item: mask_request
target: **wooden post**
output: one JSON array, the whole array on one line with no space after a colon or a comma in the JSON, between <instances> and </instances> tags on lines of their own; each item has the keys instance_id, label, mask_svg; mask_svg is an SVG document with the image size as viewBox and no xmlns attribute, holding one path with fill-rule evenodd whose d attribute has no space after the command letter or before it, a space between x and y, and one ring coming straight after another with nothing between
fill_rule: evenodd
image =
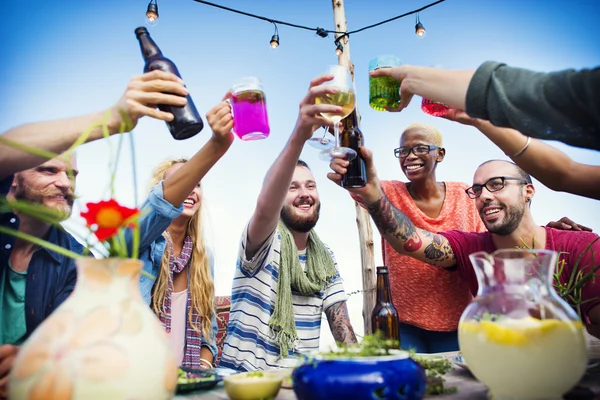
<instances>
[{"instance_id":1,"label":"wooden post","mask_svg":"<svg viewBox=\"0 0 600 400\"><path fill-rule=\"evenodd\" d=\"M374 249L373 236L370 217L367 211L355 202L356 216L356 222L358 227L361 258L363 290L363 308L364 334L371 334L371 313L375 304L375 296L376 280L374 256ZM347 32L347 26L343 0L332 0L334 15L335 31L340 32ZM348 35L339 40L343 47L343 52L338 57L338 64L347 67L351 72L354 82L354 66L351 61L350 56L350 48ZM360 124L360 115L357 108L357 115ZM336 34L336 38L342 36L342 34Z\"/></svg>"}]
</instances>

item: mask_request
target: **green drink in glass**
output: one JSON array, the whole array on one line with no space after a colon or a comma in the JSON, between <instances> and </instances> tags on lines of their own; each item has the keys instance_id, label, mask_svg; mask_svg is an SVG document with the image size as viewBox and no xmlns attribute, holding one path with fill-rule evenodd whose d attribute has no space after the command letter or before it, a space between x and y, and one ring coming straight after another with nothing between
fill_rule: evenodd
<instances>
[{"instance_id":1,"label":"green drink in glass","mask_svg":"<svg viewBox=\"0 0 600 400\"><path fill-rule=\"evenodd\" d=\"M390 77L383 76L381 77L373 77L369 76L369 103L372 108L379 111L385 111L389 108L393 108L397 107L400 101L400 82ZM369 64L369 72L380 68L388 68L402 65L401 59L393 55L383 55L372 60Z\"/></svg>"}]
</instances>

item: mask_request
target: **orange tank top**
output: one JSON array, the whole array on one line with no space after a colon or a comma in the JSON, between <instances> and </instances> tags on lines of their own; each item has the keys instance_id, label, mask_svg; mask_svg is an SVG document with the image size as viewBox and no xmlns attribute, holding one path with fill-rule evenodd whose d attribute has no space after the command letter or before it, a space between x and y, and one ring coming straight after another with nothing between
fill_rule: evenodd
<instances>
[{"instance_id":1,"label":"orange tank top","mask_svg":"<svg viewBox=\"0 0 600 400\"><path fill-rule=\"evenodd\" d=\"M389 277L393 303L399 313L400 321L423 329L435 331L456 331L462 313L472 299L468 285L461 279L456 271L446 271L398 253L382 238L382 250L384 265L390 267ZM405 183L397 181L381 181L382 188L391 203L409 217L417 227L436 233L451 230L459 230L469 232L478 232L485 231L485 227L479 216L474 202L465 194L466 184L457 182L445 182L446 193L440 214L437 218L431 218L420 210L408 192Z\"/></svg>"}]
</instances>

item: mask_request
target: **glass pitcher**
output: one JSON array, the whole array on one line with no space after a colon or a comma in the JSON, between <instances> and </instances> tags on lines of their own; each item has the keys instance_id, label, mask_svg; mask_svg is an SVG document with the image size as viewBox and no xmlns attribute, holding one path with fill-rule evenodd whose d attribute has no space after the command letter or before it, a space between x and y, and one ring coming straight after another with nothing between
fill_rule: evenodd
<instances>
[{"instance_id":1,"label":"glass pitcher","mask_svg":"<svg viewBox=\"0 0 600 400\"><path fill-rule=\"evenodd\" d=\"M477 297L464 311L459 324L459 344L465 362L475 377L490 389L490 397L496 400L517 399L521 400L540 399L559 399L577 383L585 373L587 361L587 350L583 326L574 310L558 296L553 286L553 276L557 258L557 252L542 250L502 249L490 254L483 252L471 254L470 258L476 273L479 285Z\"/></svg>"}]
</instances>

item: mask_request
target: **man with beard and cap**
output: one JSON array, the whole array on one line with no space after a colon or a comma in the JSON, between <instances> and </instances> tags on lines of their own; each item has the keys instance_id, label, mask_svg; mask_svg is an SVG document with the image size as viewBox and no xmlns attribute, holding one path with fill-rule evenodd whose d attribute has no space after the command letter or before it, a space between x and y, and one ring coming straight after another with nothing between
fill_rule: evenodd
<instances>
[{"instance_id":1,"label":"man with beard and cap","mask_svg":"<svg viewBox=\"0 0 600 400\"><path fill-rule=\"evenodd\" d=\"M299 159L303 147L316 127L331 124L320 114L327 113L341 113L341 107L327 104L315 104L315 98L337 90L321 84L332 79L331 74L312 79L308 93L301 103L297 124L286 145L267 173L253 214L242 235L237 265L232 287L231 309L227 335L220 366L249 371L266 369L272 367L294 367L298 361L294 354L311 352L319 349L320 330L322 313L326 314L334 339L339 343L349 344L357 342L348 315L346 296L333 253L319 238L313 228L318 221L321 204L314 176L306 164Z\"/></svg>"},{"instance_id":2,"label":"man with beard and cap","mask_svg":"<svg viewBox=\"0 0 600 400\"><path fill-rule=\"evenodd\" d=\"M473 199L478 212L488 232L465 232L461 231L431 232L418 228L408 216L393 206L381 188L373 163L371 151L361 148L367 168L367 184L361 189L347 189L360 197L383 237L398 253L407 255L431 265L448 270L457 269L475 296L478 286L474 269L469 259L470 254L480 251L491 253L498 249L509 249L526 246L533 248L560 251L559 259L565 262L559 278L561 284L568 282L575 266L585 274L597 268L600 251L600 241L598 235L584 231L558 230L537 225L534 221L530 209L530 205L535 192L530 176L514 163L500 160L488 161L480 165L475 173L472 186L466 190L468 196ZM600 338L600 271L596 271L596 277L582 286L581 306L582 318L589 333ZM330 165L334 172L327 174L330 180L339 183L348 165L347 161L337 158Z\"/></svg>"},{"instance_id":3,"label":"man with beard and cap","mask_svg":"<svg viewBox=\"0 0 600 400\"><path fill-rule=\"evenodd\" d=\"M30 147L57 154L65 152L91 127L86 142L104 138L103 120L110 135L133 129L141 117L146 116L171 122L173 115L156 109L156 104L185 105L187 91L181 79L173 74L162 71L153 71L132 77L125 91L115 105L105 111L66 119L25 124L11 129L0 135L0 200L22 200L44 206L57 213L60 219L66 219L70 216L73 203L75 179L77 172L75 157L63 155L50 160L21 150ZM20 345L73 291L76 280L76 268L72 259L7 234L0 233L0 398L4 397L9 371ZM47 241L76 253L81 253L83 248L72 236L60 228L17 211L0 213L0 227L9 228Z\"/></svg>"}]
</instances>

